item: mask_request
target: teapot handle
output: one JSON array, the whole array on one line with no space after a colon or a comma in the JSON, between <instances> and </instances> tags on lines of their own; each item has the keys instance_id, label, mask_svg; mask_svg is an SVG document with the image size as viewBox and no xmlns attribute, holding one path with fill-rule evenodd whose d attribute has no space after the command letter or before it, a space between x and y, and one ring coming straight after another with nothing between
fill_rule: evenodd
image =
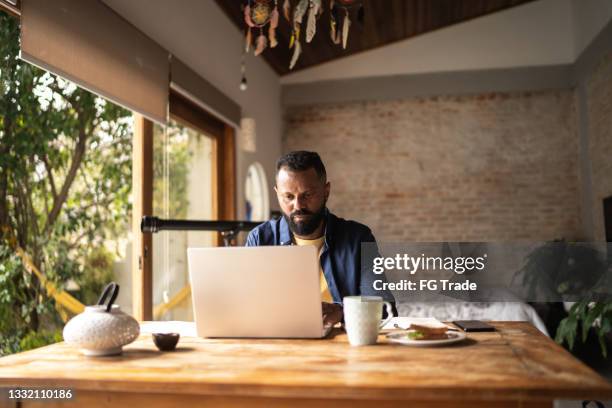
<instances>
[{"instance_id":1,"label":"teapot handle","mask_svg":"<svg viewBox=\"0 0 612 408\"><path fill-rule=\"evenodd\" d=\"M114 282L110 282L105 288L96 305L102 305L104 304L109 293L111 294L109 301L106 308L106 312L110 312L112 305L115 301L118 295L119 291L119 285Z\"/></svg>"}]
</instances>

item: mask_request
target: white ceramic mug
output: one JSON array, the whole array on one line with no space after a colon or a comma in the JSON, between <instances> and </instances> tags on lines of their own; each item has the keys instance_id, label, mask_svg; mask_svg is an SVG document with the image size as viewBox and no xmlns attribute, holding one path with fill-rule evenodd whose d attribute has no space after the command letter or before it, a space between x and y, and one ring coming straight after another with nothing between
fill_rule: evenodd
<instances>
[{"instance_id":1,"label":"white ceramic mug","mask_svg":"<svg viewBox=\"0 0 612 408\"><path fill-rule=\"evenodd\" d=\"M393 318L393 313L391 304L385 301L379 296L348 296L343 298L343 310L346 330L350 344L356 346L376 344L379 330ZM387 319L381 323L382 309L384 303L387 313Z\"/></svg>"}]
</instances>

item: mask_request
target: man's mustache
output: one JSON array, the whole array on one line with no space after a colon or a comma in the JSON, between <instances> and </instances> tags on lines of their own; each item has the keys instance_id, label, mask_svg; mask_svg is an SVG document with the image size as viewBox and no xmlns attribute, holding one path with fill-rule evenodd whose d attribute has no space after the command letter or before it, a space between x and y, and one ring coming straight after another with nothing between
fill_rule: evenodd
<instances>
[{"instance_id":1,"label":"man's mustache","mask_svg":"<svg viewBox=\"0 0 612 408\"><path fill-rule=\"evenodd\" d=\"M290 214L291 219L292 218L296 216L305 215L313 215L315 214L307 210L297 210Z\"/></svg>"}]
</instances>

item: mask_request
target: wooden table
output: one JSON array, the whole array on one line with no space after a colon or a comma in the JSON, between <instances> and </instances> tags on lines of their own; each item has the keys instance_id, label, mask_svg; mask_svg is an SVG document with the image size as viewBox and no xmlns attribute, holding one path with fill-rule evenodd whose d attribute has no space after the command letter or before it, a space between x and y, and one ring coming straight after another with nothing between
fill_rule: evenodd
<instances>
[{"instance_id":1,"label":"wooden table","mask_svg":"<svg viewBox=\"0 0 612 408\"><path fill-rule=\"evenodd\" d=\"M344 333L339 331L331 340L295 340L203 339L195 337L182 337L177 351L161 353L153 345L150 335L141 335L138 340L126 347L122 356L99 358L84 357L64 342L0 358L0 404L14 408L16 402L7 400L7 389L11 387L67 387L75 390L75 399L56 403L24 401L20 407L165 407L178 406L201 407L285 406L298 407L469 407L476 406L499 407L551 407L553 399L612 399L612 386L527 322L493 322L498 332L468 334L468 339L460 344L442 348L415 348L387 343L383 334L379 345L351 348Z\"/></svg>"}]
</instances>

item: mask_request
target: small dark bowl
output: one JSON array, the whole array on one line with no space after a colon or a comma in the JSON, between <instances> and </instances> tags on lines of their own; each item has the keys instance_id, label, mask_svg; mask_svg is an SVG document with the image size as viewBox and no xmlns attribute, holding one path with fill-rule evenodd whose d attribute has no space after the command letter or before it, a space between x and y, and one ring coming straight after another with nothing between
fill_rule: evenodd
<instances>
[{"instance_id":1,"label":"small dark bowl","mask_svg":"<svg viewBox=\"0 0 612 408\"><path fill-rule=\"evenodd\" d=\"M177 344L180 337L180 333L152 333L153 340L158 349L162 351L171 351L175 349Z\"/></svg>"}]
</instances>

